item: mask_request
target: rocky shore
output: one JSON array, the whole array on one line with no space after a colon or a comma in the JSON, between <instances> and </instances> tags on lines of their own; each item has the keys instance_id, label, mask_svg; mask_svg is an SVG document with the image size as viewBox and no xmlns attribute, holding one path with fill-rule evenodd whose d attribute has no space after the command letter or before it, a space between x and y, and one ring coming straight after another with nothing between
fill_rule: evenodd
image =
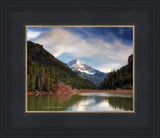
<instances>
[{"instance_id":1,"label":"rocky shore","mask_svg":"<svg viewBox=\"0 0 160 138\"><path fill-rule=\"evenodd\" d=\"M56 84L55 85L55 91L48 91L50 92L42 91L38 91L38 90L35 92L27 92L27 95L38 95L36 96L41 95L45 95L50 94L48 95L57 94L59 96L65 96L63 97L67 96L72 95L76 93L91 93L89 92L95 93L93 92L97 93L95 92L111 93L133 93L133 90L125 90L121 89L111 90L93 90L79 89L81 90L76 89L72 89L71 87L60 82Z\"/></svg>"}]
</instances>

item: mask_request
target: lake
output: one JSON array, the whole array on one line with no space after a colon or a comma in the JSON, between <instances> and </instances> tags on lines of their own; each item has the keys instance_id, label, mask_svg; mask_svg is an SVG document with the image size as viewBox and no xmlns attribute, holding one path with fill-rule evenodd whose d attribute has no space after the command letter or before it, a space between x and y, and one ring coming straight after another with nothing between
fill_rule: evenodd
<instances>
[{"instance_id":1,"label":"lake","mask_svg":"<svg viewBox=\"0 0 160 138\"><path fill-rule=\"evenodd\" d=\"M133 94L129 94L125 93L126 94L108 93L104 93L96 92L98 93L93 92L95 93L80 93L72 95L66 96L60 96L55 94L51 95L45 95L35 96L33 95L27 96L27 110L30 111L132 111L133 109Z\"/></svg>"}]
</instances>

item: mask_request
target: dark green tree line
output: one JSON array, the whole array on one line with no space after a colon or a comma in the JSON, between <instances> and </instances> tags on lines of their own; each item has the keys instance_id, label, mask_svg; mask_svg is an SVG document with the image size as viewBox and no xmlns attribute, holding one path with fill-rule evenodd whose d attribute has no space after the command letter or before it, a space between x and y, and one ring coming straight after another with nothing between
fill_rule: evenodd
<instances>
[{"instance_id":1,"label":"dark green tree line","mask_svg":"<svg viewBox=\"0 0 160 138\"><path fill-rule=\"evenodd\" d=\"M133 56L130 56L130 63L129 63L125 66L124 66L121 68L115 71L116 70L114 70L109 73L108 74L107 76L102 83L100 87L100 89L114 89L118 88L127 89L133 89Z\"/></svg>"}]
</instances>

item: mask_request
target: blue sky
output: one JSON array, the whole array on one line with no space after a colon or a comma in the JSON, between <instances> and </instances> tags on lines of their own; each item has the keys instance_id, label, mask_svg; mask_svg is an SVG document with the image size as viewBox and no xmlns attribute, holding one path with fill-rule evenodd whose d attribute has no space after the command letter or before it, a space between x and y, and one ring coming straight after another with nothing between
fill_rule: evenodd
<instances>
[{"instance_id":1,"label":"blue sky","mask_svg":"<svg viewBox=\"0 0 160 138\"><path fill-rule=\"evenodd\" d=\"M27 27L27 40L29 40L43 45L46 50L48 51L57 58L63 62L66 63L73 59L77 59L81 60L87 64L99 70L104 72L108 72L114 69L117 69L126 64L127 64L127 59L129 55L133 53L133 28L131 27Z\"/></svg>"}]
</instances>

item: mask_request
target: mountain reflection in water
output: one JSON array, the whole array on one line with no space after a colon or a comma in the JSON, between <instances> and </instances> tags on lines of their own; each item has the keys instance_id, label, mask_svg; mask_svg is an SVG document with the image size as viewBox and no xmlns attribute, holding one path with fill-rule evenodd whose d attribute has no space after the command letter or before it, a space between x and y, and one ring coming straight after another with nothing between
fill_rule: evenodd
<instances>
[{"instance_id":1,"label":"mountain reflection in water","mask_svg":"<svg viewBox=\"0 0 160 138\"><path fill-rule=\"evenodd\" d=\"M106 93L102 93L99 92L95 93L80 93L70 96L63 98L56 95L46 95L35 97L37 96L28 96L27 101L28 106L27 107L28 111L132 111L133 109L133 95L131 94L122 94Z\"/></svg>"}]
</instances>

